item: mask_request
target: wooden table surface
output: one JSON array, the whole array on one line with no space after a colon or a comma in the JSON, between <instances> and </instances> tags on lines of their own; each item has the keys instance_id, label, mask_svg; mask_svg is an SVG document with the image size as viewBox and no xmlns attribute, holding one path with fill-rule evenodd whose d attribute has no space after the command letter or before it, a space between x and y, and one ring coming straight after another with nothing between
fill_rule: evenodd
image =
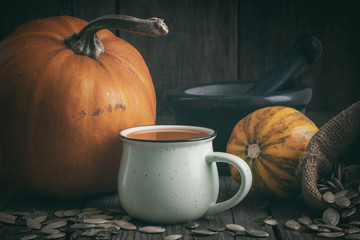
<instances>
[{"instance_id":1,"label":"wooden table surface","mask_svg":"<svg viewBox=\"0 0 360 240\"><path fill-rule=\"evenodd\" d=\"M283 240L294 239L321 239L316 237L315 233L308 231L304 225L298 230L290 230L285 227L285 221L292 219L297 219L304 215L308 215L314 218L321 217L309 209L300 196L291 199L271 201L260 199L253 194L249 194L241 203L231 209L220 214L208 216L195 221L200 224L200 228L206 228L212 226L224 226L227 224L238 224L248 229L254 229L266 231L270 236L264 239L279 239ZM111 209L121 209L117 192L96 196L89 198L69 201L39 198L23 192L11 186L0 179L0 212L28 212L43 211L47 213L48 217L46 221L57 217L53 214L58 210L81 209L92 207L98 208L102 210ZM184 236L180 239L255 239L257 238L246 236L238 236L234 237L230 231L224 231L212 236L200 236L193 234L190 230L185 227L186 223L182 224L165 226L166 232L159 234L147 234L139 232L139 228L150 224L133 219L130 221L137 226L137 230L120 230L117 235L112 235L111 239L163 239L165 236L173 234L180 234ZM39 232L39 230L34 230L24 233L20 233L27 227L0 222L0 239L20 239L25 235ZM220 190L219 201L227 199L236 192L240 185L229 176L220 176ZM278 224L274 226L267 225L263 222L258 220L270 216L277 220ZM81 237L75 238L75 234L69 233L61 239L92 239L88 237ZM330 114L322 117L318 122L318 126L320 126L335 114ZM117 213L114 218L121 218L127 213ZM46 235L42 234L38 234L38 239L46 239Z\"/></svg>"},{"instance_id":2,"label":"wooden table surface","mask_svg":"<svg viewBox=\"0 0 360 240\"><path fill-rule=\"evenodd\" d=\"M206 228L212 226L222 226L233 223L238 224L248 229L254 229L266 231L269 235L268 239L316 239L315 234L308 231L304 225L298 230L291 230L286 228L284 224L287 220L296 219L304 215L309 215L313 217L317 217L299 197L282 201L265 201L258 198L253 194L249 194L241 203L229 210L217 215L207 216L195 221L200 224L199 228ZM57 218L54 213L59 210L81 209L86 208L93 207L101 209L121 209L118 196L116 192L97 196L86 199L67 201L43 199L38 198L25 193L1 181L0 184L0 209L3 213L12 211L23 212L45 211L48 215L48 219ZM150 224L133 219L129 221L137 226L137 230L120 230L117 235L112 235L111 239L163 239L166 235L179 234L183 235L182 239L257 239L253 237L243 236L234 237L230 231L224 231L212 236L199 236L192 234L191 230L185 228L187 223L181 224L164 226L166 231L160 234L148 234L139 232L139 228ZM38 239L46 239L46 235L38 233L38 230L24 233L18 233L24 230L27 226L19 226L12 224L0 223L0 239L21 239L22 236L33 234L38 234ZM236 192L239 186L230 176L220 176L220 192L219 201L227 199ZM269 226L258 220L270 216L271 216L279 222L276 226ZM88 237L71 238L71 232L61 239L92 239ZM115 218L122 218L127 213L116 213Z\"/></svg>"}]
</instances>

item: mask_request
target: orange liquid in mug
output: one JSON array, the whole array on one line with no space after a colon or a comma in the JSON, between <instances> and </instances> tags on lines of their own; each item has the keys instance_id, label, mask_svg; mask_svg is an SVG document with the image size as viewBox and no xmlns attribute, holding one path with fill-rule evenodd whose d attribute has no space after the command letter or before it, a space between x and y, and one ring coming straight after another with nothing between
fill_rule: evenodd
<instances>
[{"instance_id":1,"label":"orange liquid in mug","mask_svg":"<svg viewBox=\"0 0 360 240\"><path fill-rule=\"evenodd\" d=\"M167 128L164 128L160 129L156 129L142 130L134 132L127 134L127 136L126 137L135 139L148 140L172 141L192 139L201 138L205 137L209 135L209 132L203 131L196 129Z\"/></svg>"}]
</instances>

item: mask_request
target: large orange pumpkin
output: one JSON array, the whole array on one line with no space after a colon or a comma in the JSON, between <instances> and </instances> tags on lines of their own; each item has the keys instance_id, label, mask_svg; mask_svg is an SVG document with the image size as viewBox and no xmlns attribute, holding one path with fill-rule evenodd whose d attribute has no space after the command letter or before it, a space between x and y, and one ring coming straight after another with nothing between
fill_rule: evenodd
<instances>
[{"instance_id":1,"label":"large orange pumpkin","mask_svg":"<svg viewBox=\"0 0 360 240\"><path fill-rule=\"evenodd\" d=\"M139 52L131 45L104 28L126 28L128 23L142 27L141 20L124 16L105 16L90 23L84 28L87 23L83 20L68 16L62 16L35 20L22 25L0 43L0 173L2 178L24 190L36 194L53 197L72 198L87 196L92 194L116 190L118 169L122 151L119 133L122 129L140 125L154 124L156 116L156 100L154 88L148 68ZM164 30L166 26L158 19L143 20L157 25ZM128 31L139 31L129 27Z\"/></svg>"},{"instance_id":2,"label":"large orange pumpkin","mask_svg":"<svg viewBox=\"0 0 360 240\"><path fill-rule=\"evenodd\" d=\"M253 181L252 190L263 197L269 198L278 197L282 198L294 196L300 192L300 183L295 173L298 166L298 159L301 153L305 151L306 147L312 136L316 133L318 129L314 123L302 113L292 108L280 106L261 108L250 114L238 122L231 135L227 147L227 152L239 156L247 162L252 171L253 177ZM230 166L231 174L237 181L242 182L239 173L233 166Z\"/></svg>"}]
</instances>

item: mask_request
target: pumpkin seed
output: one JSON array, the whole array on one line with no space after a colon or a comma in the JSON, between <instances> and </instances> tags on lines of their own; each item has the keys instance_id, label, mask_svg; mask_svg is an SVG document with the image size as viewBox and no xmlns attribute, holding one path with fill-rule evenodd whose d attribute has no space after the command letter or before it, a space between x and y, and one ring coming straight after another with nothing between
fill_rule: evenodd
<instances>
[{"instance_id":1,"label":"pumpkin seed","mask_svg":"<svg viewBox=\"0 0 360 240\"><path fill-rule=\"evenodd\" d=\"M339 227L333 225L325 224L319 224L318 227L321 228L325 228L329 229L333 231L343 231L343 229Z\"/></svg>"},{"instance_id":2,"label":"pumpkin seed","mask_svg":"<svg viewBox=\"0 0 360 240\"><path fill-rule=\"evenodd\" d=\"M351 190L347 189L343 189L345 190L342 190L338 192L335 193L335 198L346 196L346 194Z\"/></svg>"},{"instance_id":3,"label":"pumpkin seed","mask_svg":"<svg viewBox=\"0 0 360 240\"><path fill-rule=\"evenodd\" d=\"M108 221L104 219L90 218L86 218L88 219L84 219L83 222L86 223L100 224L105 223Z\"/></svg>"},{"instance_id":4,"label":"pumpkin seed","mask_svg":"<svg viewBox=\"0 0 360 240\"><path fill-rule=\"evenodd\" d=\"M61 232L57 233L51 234L46 237L46 239L56 239L61 238L65 236L65 233Z\"/></svg>"},{"instance_id":5,"label":"pumpkin seed","mask_svg":"<svg viewBox=\"0 0 360 240\"><path fill-rule=\"evenodd\" d=\"M334 203L335 201L335 195L330 191L325 192L322 196L322 198L325 202L330 203Z\"/></svg>"},{"instance_id":6,"label":"pumpkin seed","mask_svg":"<svg viewBox=\"0 0 360 240\"><path fill-rule=\"evenodd\" d=\"M114 218L114 217L109 215L103 214L96 214L88 216L88 218L101 219L109 220Z\"/></svg>"},{"instance_id":7,"label":"pumpkin seed","mask_svg":"<svg viewBox=\"0 0 360 240\"><path fill-rule=\"evenodd\" d=\"M358 226L360 227L360 221L352 221L348 223L349 225Z\"/></svg>"},{"instance_id":8,"label":"pumpkin seed","mask_svg":"<svg viewBox=\"0 0 360 240\"><path fill-rule=\"evenodd\" d=\"M285 222L285 226L289 229L294 230L296 230L300 228L300 223L295 220L289 220Z\"/></svg>"},{"instance_id":9,"label":"pumpkin seed","mask_svg":"<svg viewBox=\"0 0 360 240\"><path fill-rule=\"evenodd\" d=\"M12 224L15 224L16 220L1 216L0 217L0 222Z\"/></svg>"},{"instance_id":10,"label":"pumpkin seed","mask_svg":"<svg viewBox=\"0 0 360 240\"><path fill-rule=\"evenodd\" d=\"M242 231L246 229L242 226L237 224L226 224L225 228L226 226L226 230L227 229L230 231L236 232L238 231Z\"/></svg>"},{"instance_id":11,"label":"pumpkin seed","mask_svg":"<svg viewBox=\"0 0 360 240\"><path fill-rule=\"evenodd\" d=\"M38 237L38 235L34 234L32 234L30 235L23 236L19 239L22 240L29 240L34 239Z\"/></svg>"},{"instance_id":12,"label":"pumpkin seed","mask_svg":"<svg viewBox=\"0 0 360 240\"><path fill-rule=\"evenodd\" d=\"M338 179L334 177L333 179L332 177L332 182L336 185L337 189L343 190L344 188L342 184L339 179Z\"/></svg>"},{"instance_id":13,"label":"pumpkin seed","mask_svg":"<svg viewBox=\"0 0 360 240\"><path fill-rule=\"evenodd\" d=\"M33 219L29 218L28 220L27 218L26 225L26 226L32 229L40 229L41 227L41 223Z\"/></svg>"},{"instance_id":14,"label":"pumpkin seed","mask_svg":"<svg viewBox=\"0 0 360 240\"><path fill-rule=\"evenodd\" d=\"M54 213L57 217L61 218L64 217L64 210L59 210Z\"/></svg>"},{"instance_id":15,"label":"pumpkin seed","mask_svg":"<svg viewBox=\"0 0 360 240\"><path fill-rule=\"evenodd\" d=\"M359 193L352 190L350 190L345 196L350 199L354 198L360 195L359 194Z\"/></svg>"},{"instance_id":16,"label":"pumpkin seed","mask_svg":"<svg viewBox=\"0 0 360 240\"><path fill-rule=\"evenodd\" d=\"M77 209L74 209L70 210L65 210L64 212L64 216L67 217L71 217L76 216L81 213L81 211Z\"/></svg>"},{"instance_id":17,"label":"pumpkin seed","mask_svg":"<svg viewBox=\"0 0 360 240\"><path fill-rule=\"evenodd\" d=\"M18 218L17 217L11 214L6 213L4 212L0 212L0 218L3 219L9 219L14 221Z\"/></svg>"},{"instance_id":18,"label":"pumpkin seed","mask_svg":"<svg viewBox=\"0 0 360 240\"><path fill-rule=\"evenodd\" d=\"M356 212L356 207L352 206L348 207L350 208L344 209L341 213L341 217L344 218L350 217L352 215Z\"/></svg>"},{"instance_id":19,"label":"pumpkin seed","mask_svg":"<svg viewBox=\"0 0 360 240\"><path fill-rule=\"evenodd\" d=\"M325 223L331 225L336 226L338 224L340 217L339 213L336 209L332 208L327 208L323 213L323 218L322 218Z\"/></svg>"},{"instance_id":20,"label":"pumpkin seed","mask_svg":"<svg viewBox=\"0 0 360 240\"><path fill-rule=\"evenodd\" d=\"M306 216L303 216L299 218L298 217L297 221L302 224L306 226L312 223L312 219L310 217Z\"/></svg>"},{"instance_id":21,"label":"pumpkin seed","mask_svg":"<svg viewBox=\"0 0 360 240\"><path fill-rule=\"evenodd\" d=\"M164 240L176 240L181 238L183 236L179 234L172 234L174 235L169 235L164 238Z\"/></svg>"},{"instance_id":22,"label":"pumpkin seed","mask_svg":"<svg viewBox=\"0 0 360 240\"><path fill-rule=\"evenodd\" d=\"M246 233L251 236L260 238L263 237L268 237L269 235L270 234L264 231L260 230L247 229L249 230L246 230Z\"/></svg>"},{"instance_id":23,"label":"pumpkin seed","mask_svg":"<svg viewBox=\"0 0 360 240\"><path fill-rule=\"evenodd\" d=\"M207 228L209 229L208 230L216 232L221 232L226 230L226 228L225 227L211 226Z\"/></svg>"},{"instance_id":24,"label":"pumpkin seed","mask_svg":"<svg viewBox=\"0 0 360 240\"><path fill-rule=\"evenodd\" d=\"M148 226L140 228L139 227L140 232L147 233L161 233L165 232L165 228L157 226Z\"/></svg>"},{"instance_id":25,"label":"pumpkin seed","mask_svg":"<svg viewBox=\"0 0 360 240\"><path fill-rule=\"evenodd\" d=\"M338 238L343 236L346 234L343 232L324 232L322 233L318 233L317 235L318 237L333 238Z\"/></svg>"},{"instance_id":26,"label":"pumpkin seed","mask_svg":"<svg viewBox=\"0 0 360 240\"><path fill-rule=\"evenodd\" d=\"M120 227L115 224L109 223L105 223L101 224L97 224L96 227L100 227L103 228L108 229L113 227L117 229L120 229Z\"/></svg>"},{"instance_id":27,"label":"pumpkin seed","mask_svg":"<svg viewBox=\"0 0 360 240\"><path fill-rule=\"evenodd\" d=\"M87 207L89 208L84 208L80 210L81 212L92 211L96 211L101 212L101 210L97 208L93 207Z\"/></svg>"},{"instance_id":28,"label":"pumpkin seed","mask_svg":"<svg viewBox=\"0 0 360 240\"><path fill-rule=\"evenodd\" d=\"M129 222L122 220L116 220L113 222L121 228L121 229L130 230L135 230L136 228L137 227L133 224Z\"/></svg>"},{"instance_id":29,"label":"pumpkin seed","mask_svg":"<svg viewBox=\"0 0 360 240\"><path fill-rule=\"evenodd\" d=\"M319 231L319 228L317 224L313 224L311 223L307 225L306 225L308 229L315 231Z\"/></svg>"},{"instance_id":30,"label":"pumpkin seed","mask_svg":"<svg viewBox=\"0 0 360 240\"><path fill-rule=\"evenodd\" d=\"M344 230L344 232L348 234L351 234L360 233L360 228L355 227L351 227Z\"/></svg>"},{"instance_id":31,"label":"pumpkin seed","mask_svg":"<svg viewBox=\"0 0 360 240\"><path fill-rule=\"evenodd\" d=\"M41 233L48 234L53 234L61 232L57 229L53 228L44 228L40 230Z\"/></svg>"},{"instance_id":32,"label":"pumpkin seed","mask_svg":"<svg viewBox=\"0 0 360 240\"><path fill-rule=\"evenodd\" d=\"M346 208L346 207L350 206L351 202L350 202L349 198L348 198L344 196L342 197L340 197L336 198L335 203L338 207L342 208Z\"/></svg>"},{"instance_id":33,"label":"pumpkin seed","mask_svg":"<svg viewBox=\"0 0 360 240\"><path fill-rule=\"evenodd\" d=\"M76 216L79 218L83 218L83 217L95 215L101 213L101 211L99 210L86 210L88 211L83 211L79 214Z\"/></svg>"},{"instance_id":34,"label":"pumpkin seed","mask_svg":"<svg viewBox=\"0 0 360 240\"><path fill-rule=\"evenodd\" d=\"M41 223L45 221L47 219L48 215L47 214L45 215L41 215L33 218L34 220L40 223Z\"/></svg>"},{"instance_id":35,"label":"pumpkin seed","mask_svg":"<svg viewBox=\"0 0 360 240\"><path fill-rule=\"evenodd\" d=\"M268 225L273 226L277 225L277 221L274 219L266 219L265 218L264 223Z\"/></svg>"},{"instance_id":36,"label":"pumpkin seed","mask_svg":"<svg viewBox=\"0 0 360 240\"><path fill-rule=\"evenodd\" d=\"M67 225L67 221L63 219L47 224L44 228L60 228Z\"/></svg>"},{"instance_id":37,"label":"pumpkin seed","mask_svg":"<svg viewBox=\"0 0 360 240\"><path fill-rule=\"evenodd\" d=\"M188 225L187 223L185 227L188 229L195 229L199 227L199 224L195 222L189 222Z\"/></svg>"},{"instance_id":38,"label":"pumpkin seed","mask_svg":"<svg viewBox=\"0 0 360 240\"><path fill-rule=\"evenodd\" d=\"M218 232L211 231L206 229L193 229L192 232L193 234L198 235L209 236L218 234Z\"/></svg>"}]
</instances>

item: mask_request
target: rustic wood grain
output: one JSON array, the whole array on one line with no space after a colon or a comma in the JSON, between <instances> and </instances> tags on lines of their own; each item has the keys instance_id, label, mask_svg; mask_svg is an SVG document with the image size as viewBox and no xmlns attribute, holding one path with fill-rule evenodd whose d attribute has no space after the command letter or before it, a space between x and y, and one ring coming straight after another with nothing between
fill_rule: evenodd
<instances>
[{"instance_id":1,"label":"rustic wood grain","mask_svg":"<svg viewBox=\"0 0 360 240\"><path fill-rule=\"evenodd\" d=\"M145 59L152 75L157 95L159 116L171 114L166 105L166 93L169 89L207 82L238 80L257 80L261 78L285 56L298 36L308 33L315 35L322 41L324 48L323 56L298 77L297 81L308 84L313 90L313 98L307 109L311 111L341 111L360 98L360 72L358 55L360 55L360 31L357 30L360 23L360 16L358 12L360 1L350 0L345 3L335 0L301 1L233 0L215 1L217 0L184 1L180 0L170 1L160 0L142 1L118 0L92 1L78 0L36 0L32 1L14 0L5 2L0 9L0 39L4 38L16 27L32 19L58 15L72 15L89 21L103 14L116 13L131 15L144 18L153 16L164 18L170 29L170 35L156 39L137 36L127 33L120 33L120 36L135 46Z\"/></svg>"},{"instance_id":2,"label":"rustic wood grain","mask_svg":"<svg viewBox=\"0 0 360 240\"><path fill-rule=\"evenodd\" d=\"M252 229L261 230L270 234L269 239L277 239L275 234L271 226L264 225L262 222L258 222L258 220L269 216L268 212L267 205L253 193L249 193L244 200L232 209L234 218L234 223L238 224L242 226L246 229ZM234 192L239 188L239 184L230 177L229 177L225 180L230 186L230 192ZM253 237L241 237L241 239L253 239Z\"/></svg>"},{"instance_id":3,"label":"rustic wood grain","mask_svg":"<svg viewBox=\"0 0 360 240\"><path fill-rule=\"evenodd\" d=\"M313 99L307 108L311 111L339 111L345 109L360 98L360 70L358 57L360 53L360 32L355 30L360 23L360 15L356 12L360 5L360 1L349 1L345 4L335 0L303 1L287 1L246 0L240 1L239 16L239 74L241 80L256 80L261 78L287 54L298 36L305 34L312 34L316 36L322 41L324 49L323 54L320 59L311 65L295 81L307 84L313 89Z\"/></svg>"},{"instance_id":4,"label":"rustic wood grain","mask_svg":"<svg viewBox=\"0 0 360 240\"><path fill-rule=\"evenodd\" d=\"M316 237L316 234L308 230L305 226L301 225L301 228L298 230L291 230L285 227L285 222L289 220L296 220L302 216L308 216L313 218L317 218L322 216L316 216L315 213L311 212L302 199L298 197L293 199L274 202L272 202L271 207L271 213L274 218L278 220L278 224L276 227L276 231L279 236L283 239L292 239L297 240L308 239L323 239Z\"/></svg>"},{"instance_id":5,"label":"rustic wood grain","mask_svg":"<svg viewBox=\"0 0 360 240\"><path fill-rule=\"evenodd\" d=\"M119 12L144 18L156 16L164 19L169 28L169 34L160 38L146 38L127 33L120 33L121 37L128 41L138 49L144 58L148 66L153 79L154 84L157 95L158 109L158 115L168 114L165 98L167 90L174 88L192 85L198 83L220 81L237 80L237 1L232 0L218 1L214 0L188 1L150 1L143 0L134 2L120 1L119 5L120 9Z\"/></svg>"}]
</instances>

